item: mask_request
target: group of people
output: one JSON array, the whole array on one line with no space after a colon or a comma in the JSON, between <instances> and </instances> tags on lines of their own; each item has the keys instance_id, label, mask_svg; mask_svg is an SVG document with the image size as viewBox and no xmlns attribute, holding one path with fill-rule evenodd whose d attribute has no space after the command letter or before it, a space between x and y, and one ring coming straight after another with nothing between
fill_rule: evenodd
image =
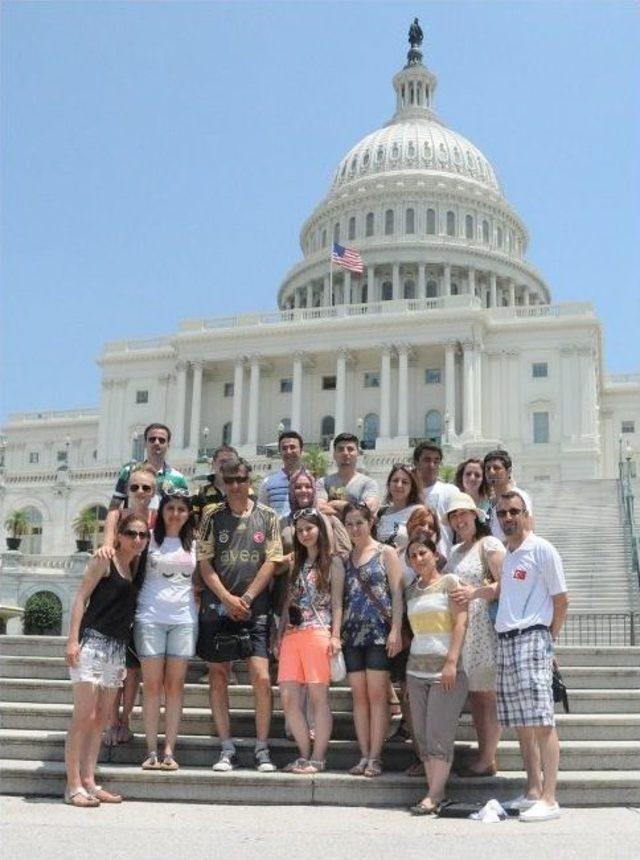
<instances>
[{"instance_id":1,"label":"group of people","mask_svg":"<svg viewBox=\"0 0 640 860\"><path fill-rule=\"evenodd\" d=\"M107 520L104 543L90 561L73 606L66 653L74 690L74 712L66 746L67 802L84 808L122 799L94 783L99 744L125 742L131 737L129 721L139 684L138 660L143 681L143 718L147 747L143 770L177 770L175 753L187 665L195 654L207 663L210 704L221 749L213 771L229 772L239 765L231 729L228 687L234 661L246 660L255 701L255 768L260 772L275 772L268 744L272 711L270 663L275 662L286 728L299 753L283 770L297 775L324 771L333 722L329 696L330 682L346 679L352 693L354 727L361 756L349 773L374 779L383 773L382 751L389 732L391 708L402 709L401 729L412 743L417 757L407 773L427 776L427 794L411 811L415 815L436 815L447 802L445 788L453 762L456 727L468 698L478 743L475 754L456 764L458 774L479 777L496 774L496 751L503 726L516 728L527 777L524 793L510 802L522 821L548 820L560 814L555 793L559 754L551 683L554 641L558 636L569 604L561 559L552 544L535 534L530 495L513 483L511 457L502 449L460 463L453 484L439 480L443 451L433 441L420 442L410 463L393 464L382 500L375 480L357 471L359 440L343 432L332 441L336 471L317 481L303 463L304 440L296 431L284 431L278 440L282 466L253 489L251 465L226 444L215 450L209 482L193 497L183 476L166 463L171 434L167 426L155 423L145 429L146 462L122 467ZM157 748L161 700L166 713L162 749Z\"/></svg>"}]
</instances>

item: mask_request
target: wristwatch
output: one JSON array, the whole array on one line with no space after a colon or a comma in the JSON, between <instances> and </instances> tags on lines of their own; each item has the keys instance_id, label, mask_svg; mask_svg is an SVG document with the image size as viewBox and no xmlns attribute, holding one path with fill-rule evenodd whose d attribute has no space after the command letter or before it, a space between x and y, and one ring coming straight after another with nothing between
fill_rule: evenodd
<instances>
[{"instance_id":1,"label":"wristwatch","mask_svg":"<svg viewBox=\"0 0 640 860\"><path fill-rule=\"evenodd\" d=\"M242 595L241 599L250 606L252 605L253 599L252 595L251 595L247 592L246 592Z\"/></svg>"}]
</instances>

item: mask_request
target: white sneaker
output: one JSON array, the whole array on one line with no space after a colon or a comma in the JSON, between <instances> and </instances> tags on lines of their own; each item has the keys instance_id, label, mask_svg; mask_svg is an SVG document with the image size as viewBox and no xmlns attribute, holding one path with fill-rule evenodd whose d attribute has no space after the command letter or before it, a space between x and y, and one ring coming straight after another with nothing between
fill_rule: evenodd
<instances>
[{"instance_id":1,"label":"white sneaker","mask_svg":"<svg viewBox=\"0 0 640 860\"><path fill-rule=\"evenodd\" d=\"M528 809L522 812L519 817L519 820L525 823L532 822L538 822L550 820L560 817L561 813L560 808L557 802L550 805L541 799Z\"/></svg>"},{"instance_id":2,"label":"white sneaker","mask_svg":"<svg viewBox=\"0 0 640 860\"><path fill-rule=\"evenodd\" d=\"M218 772L230 772L238 766L237 754L233 750L233 752L223 749L220 754L219 759L212 767L213 771Z\"/></svg>"},{"instance_id":3,"label":"white sneaker","mask_svg":"<svg viewBox=\"0 0 640 860\"><path fill-rule=\"evenodd\" d=\"M255 752L255 766L258 771L263 773L274 772L278 770L271 760L269 748L263 748Z\"/></svg>"},{"instance_id":4,"label":"white sneaker","mask_svg":"<svg viewBox=\"0 0 640 860\"><path fill-rule=\"evenodd\" d=\"M512 800L505 803L503 808L508 809L517 810L521 812L529 809L539 802L535 799L527 798L523 793Z\"/></svg>"}]
</instances>

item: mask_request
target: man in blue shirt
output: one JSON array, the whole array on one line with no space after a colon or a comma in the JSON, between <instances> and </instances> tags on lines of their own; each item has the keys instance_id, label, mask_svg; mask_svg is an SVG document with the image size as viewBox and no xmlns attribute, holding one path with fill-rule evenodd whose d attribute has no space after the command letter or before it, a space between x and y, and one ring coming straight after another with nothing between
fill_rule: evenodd
<instances>
[{"instance_id":1,"label":"man in blue shirt","mask_svg":"<svg viewBox=\"0 0 640 860\"><path fill-rule=\"evenodd\" d=\"M260 485L258 495L258 501L276 511L280 518L288 515L290 511L289 494L289 485L291 476L302 466L301 457L304 444L302 436L295 431L285 431L279 435L278 448L284 466L277 472L270 475L264 479Z\"/></svg>"}]
</instances>

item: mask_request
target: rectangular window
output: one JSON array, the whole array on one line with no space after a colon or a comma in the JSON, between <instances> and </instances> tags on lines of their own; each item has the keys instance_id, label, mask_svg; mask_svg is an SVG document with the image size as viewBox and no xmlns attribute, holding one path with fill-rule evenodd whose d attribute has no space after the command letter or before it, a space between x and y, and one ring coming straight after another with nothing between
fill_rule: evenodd
<instances>
[{"instance_id":1,"label":"rectangular window","mask_svg":"<svg viewBox=\"0 0 640 860\"><path fill-rule=\"evenodd\" d=\"M30 452L29 455L29 463L32 464L38 464L39 462L39 453L37 452Z\"/></svg>"},{"instance_id":2,"label":"rectangular window","mask_svg":"<svg viewBox=\"0 0 640 860\"><path fill-rule=\"evenodd\" d=\"M533 412L533 442L536 444L545 444L549 442L549 412Z\"/></svg>"},{"instance_id":3,"label":"rectangular window","mask_svg":"<svg viewBox=\"0 0 640 860\"><path fill-rule=\"evenodd\" d=\"M364 372L364 388L380 388L380 374L377 372Z\"/></svg>"},{"instance_id":4,"label":"rectangular window","mask_svg":"<svg viewBox=\"0 0 640 860\"><path fill-rule=\"evenodd\" d=\"M548 378L548 362L534 362L532 365L532 378Z\"/></svg>"},{"instance_id":5,"label":"rectangular window","mask_svg":"<svg viewBox=\"0 0 640 860\"><path fill-rule=\"evenodd\" d=\"M322 390L336 390L336 376L322 376Z\"/></svg>"},{"instance_id":6,"label":"rectangular window","mask_svg":"<svg viewBox=\"0 0 640 860\"><path fill-rule=\"evenodd\" d=\"M438 368L429 368L425 370L425 384L441 384L441 370Z\"/></svg>"},{"instance_id":7,"label":"rectangular window","mask_svg":"<svg viewBox=\"0 0 640 860\"><path fill-rule=\"evenodd\" d=\"M137 390L136 393L136 401L135 399L136 404L147 404L149 400L149 394L148 390Z\"/></svg>"},{"instance_id":8,"label":"rectangular window","mask_svg":"<svg viewBox=\"0 0 640 860\"><path fill-rule=\"evenodd\" d=\"M621 423L621 432L626 434L627 433L635 433L635 420L623 420Z\"/></svg>"},{"instance_id":9,"label":"rectangular window","mask_svg":"<svg viewBox=\"0 0 640 860\"><path fill-rule=\"evenodd\" d=\"M224 397L234 397L234 382L225 382L224 385Z\"/></svg>"},{"instance_id":10,"label":"rectangular window","mask_svg":"<svg viewBox=\"0 0 640 860\"><path fill-rule=\"evenodd\" d=\"M67 460L67 451L65 450L58 450L57 453L57 462L60 463L65 463Z\"/></svg>"},{"instance_id":11,"label":"rectangular window","mask_svg":"<svg viewBox=\"0 0 640 860\"><path fill-rule=\"evenodd\" d=\"M280 393L291 393L293 386L293 382L292 378L284 378L280 380Z\"/></svg>"}]
</instances>

